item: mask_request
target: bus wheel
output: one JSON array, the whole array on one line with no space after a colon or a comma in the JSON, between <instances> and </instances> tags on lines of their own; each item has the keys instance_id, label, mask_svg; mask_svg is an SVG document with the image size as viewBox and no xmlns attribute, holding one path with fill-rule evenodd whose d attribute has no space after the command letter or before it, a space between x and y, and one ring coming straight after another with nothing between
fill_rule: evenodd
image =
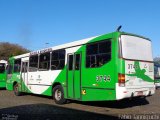
<instances>
[{"instance_id":1,"label":"bus wheel","mask_svg":"<svg viewBox=\"0 0 160 120\"><path fill-rule=\"evenodd\" d=\"M66 103L66 99L64 98L64 94L63 89L61 85L58 85L54 87L53 90L53 99L56 101L54 102L58 104L62 104Z\"/></svg>"},{"instance_id":2,"label":"bus wheel","mask_svg":"<svg viewBox=\"0 0 160 120\"><path fill-rule=\"evenodd\" d=\"M16 96L20 96L21 94L21 92L19 92L19 86L17 82L14 86L14 93Z\"/></svg>"}]
</instances>

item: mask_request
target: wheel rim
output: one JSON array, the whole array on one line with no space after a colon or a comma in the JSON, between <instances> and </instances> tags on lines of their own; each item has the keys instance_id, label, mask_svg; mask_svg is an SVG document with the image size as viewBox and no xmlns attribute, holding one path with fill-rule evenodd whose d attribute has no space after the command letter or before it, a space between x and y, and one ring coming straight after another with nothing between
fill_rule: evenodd
<instances>
[{"instance_id":1,"label":"wheel rim","mask_svg":"<svg viewBox=\"0 0 160 120\"><path fill-rule=\"evenodd\" d=\"M19 92L18 91L18 85L15 85L14 89L15 87L15 93Z\"/></svg>"},{"instance_id":2,"label":"wheel rim","mask_svg":"<svg viewBox=\"0 0 160 120\"><path fill-rule=\"evenodd\" d=\"M58 88L55 92L55 98L58 102L60 100L62 96L62 93Z\"/></svg>"}]
</instances>

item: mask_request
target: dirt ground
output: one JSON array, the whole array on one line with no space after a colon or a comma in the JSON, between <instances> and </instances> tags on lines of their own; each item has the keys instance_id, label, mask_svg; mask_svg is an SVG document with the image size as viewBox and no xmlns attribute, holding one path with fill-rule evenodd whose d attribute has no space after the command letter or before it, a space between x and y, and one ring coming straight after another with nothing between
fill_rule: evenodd
<instances>
[{"instance_id":1,"label":"dirt ground","mask_svg":"<svg viewBox=\"0 0 160 120\"><path fill-rule=\"evenodd\" d=\"M91 102L84 102L70 101L69 103L62 105L58 105L53 101L51 97L41 96L29 94L27 94L20 96L15 96L13 92L2 89L0 91L0 119L5 120L22 120L26 119L31 120L48 120L63 119L67 120L70 119L83 120L87 119L88 120L92 120L121 119L142 119L146 120L149 119L153 120L155 119L159 120L160 118L160 90L156 90L156 94L145 99L140 98L131 100L127 99L119 101L115 101Z\"/></svg>"}]
</instances>

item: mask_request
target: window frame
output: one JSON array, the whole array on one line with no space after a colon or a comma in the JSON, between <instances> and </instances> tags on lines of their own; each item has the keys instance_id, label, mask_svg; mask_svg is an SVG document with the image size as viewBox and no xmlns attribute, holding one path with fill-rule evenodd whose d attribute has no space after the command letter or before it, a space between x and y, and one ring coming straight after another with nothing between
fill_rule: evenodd
<instances>
[{"instance_id":1,"label":"window frame","mask_svg":"<svg viewBox=\"0 0 160 120\"><path fill-rule=\"evenodd\" d=\"M69 54L68 57L68 71L73 71L74 69L74 54ZM69 58L72 57L72 59ZM71 62L71 60L72 60L72 61Z\"/></svg>"},{"instance_id":2,"label":"window frame","mask_svg":"<svg viewBox=\"0 0 160 120\"><path fill-rule=\"evenodd\" d=\"M54 50L51 52L50 65L50 70L52 71L57 70L61 70L65 68L66 54L66 50L64 49L57 49L59 50ZM52 69L52 65L55 65L51 63L53 62L57 62L57 60L59 64L58 65L56 68L57 69ZM54 52L58 52L58 58L56 59L51 59L53 58L53 54ZM62 50L64 53L64 59L59 59L60 57L60 55L59 55ZM61 65L60 66L61 62L61 61L65 61L63 62L64 64L62 68L60 67Z\"/></svg>"},{"instance_id":3,"label":"window frame","mask_svg":"<svg viewBox=\"0 0 160 120\"><path fill-rule=\"evenodd\" d=\"M8 64L7 70L7 74L13 74L13 66L14 68L13 64Z\"/></svg>"},{"instance_id":4,"label":"window frame","mask_svg":"<svg viewBox=\"0 0 160 120\"><path fill-rule=\"evenodd\" d=\"M109 38L104 40L98 41L97 41L89 43L86 44L85 58L85 68L88 69L99 68L103 66L108 63L108 62L112 60L112 38ZM110 55L110 59L102 65L94 67L87 67L87 58L88 56L92 56L96 58L94 59L98 58L95 56L103 55L104 54L108 54L106 53L99 53L99 44L102 43L105 42L110 42L111 46L110 44L110 54L107 55ZM98 51L97 49L98 53L97 54L89 55L87 55L87 49L88 45L92 45L93 44L98 44Z\"/></svg>"},{"instance_id":5,"label":"window frame","mask_svg":"<svg viewBox=\"0 0 160 120\"><path fill-rule=\"evenodd\" d=\"M11 73L20 73L21 71L21 63L22 61L20 57L19 59L15 59L14 62L12 70L13 68L13 72ZM18 65L14 63L16 63L16 61L20 60L20 65L19 63L20 69L19 67L18 71L15 71L15 65Z\"/></svg>"},{"instance_id":6,"label":"window frame","mask_svg":"<svg viewBox=\"0 0 160 120\"><path fill-rule=\"evenodd\" d=\"M29 58L29 68L28 72L37 72L39 67L39 54L34 54L36 55L30 55ZM30 63L30 58L34 56L34 57L37 56L38 58L37 62L37 66L36 70L30 70L31 65L30 67L30 65L31 61Z\"/></svg>"},{"instance_id":7,"label":"window frame","mask_svg":"<svg viewBox=\"0 0 160 120\"><path fill-rule=\"evenodd\" d=\"M81 68L81 54L80 53L76 53L74 56L74 62L75 60L74 65L74 70L80 70ZM79 57L78 60L77 62L77 57ZM78 68L77 66L78 64Z\"/></svg>"},{"instance_id":8,"label":"window frame","mask_svg":"<svg viewBox=\"0 0 160 120\"><path fill-rule=\"evenodd\" d=\"M38 57L38 70L41 71L49 71L51 67L51 52L44 52L44 53L39 54ZM40 64L41 60L40 62L41 58L40 59L41 55L48 54L49 53L49 61L46 61L50 63L47 65L49 65L48 69L46 69L40 68Z\"/></svg>"}]
</instances>

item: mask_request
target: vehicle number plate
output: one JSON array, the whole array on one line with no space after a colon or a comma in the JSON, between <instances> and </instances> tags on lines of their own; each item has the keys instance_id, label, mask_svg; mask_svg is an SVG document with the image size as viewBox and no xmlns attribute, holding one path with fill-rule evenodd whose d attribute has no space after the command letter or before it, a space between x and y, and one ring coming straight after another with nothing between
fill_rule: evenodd
<instances>
[{"instance_id":1,"label":"vehicle number plate","mask_svg":"<svg viewBox=\"0 0 160 120\"><path fill-rule=\"evenodd\" d=\"M143 91L138 91L137 94L138 96L142 96L143 95Z\"/></svg>"}]
</instances>

